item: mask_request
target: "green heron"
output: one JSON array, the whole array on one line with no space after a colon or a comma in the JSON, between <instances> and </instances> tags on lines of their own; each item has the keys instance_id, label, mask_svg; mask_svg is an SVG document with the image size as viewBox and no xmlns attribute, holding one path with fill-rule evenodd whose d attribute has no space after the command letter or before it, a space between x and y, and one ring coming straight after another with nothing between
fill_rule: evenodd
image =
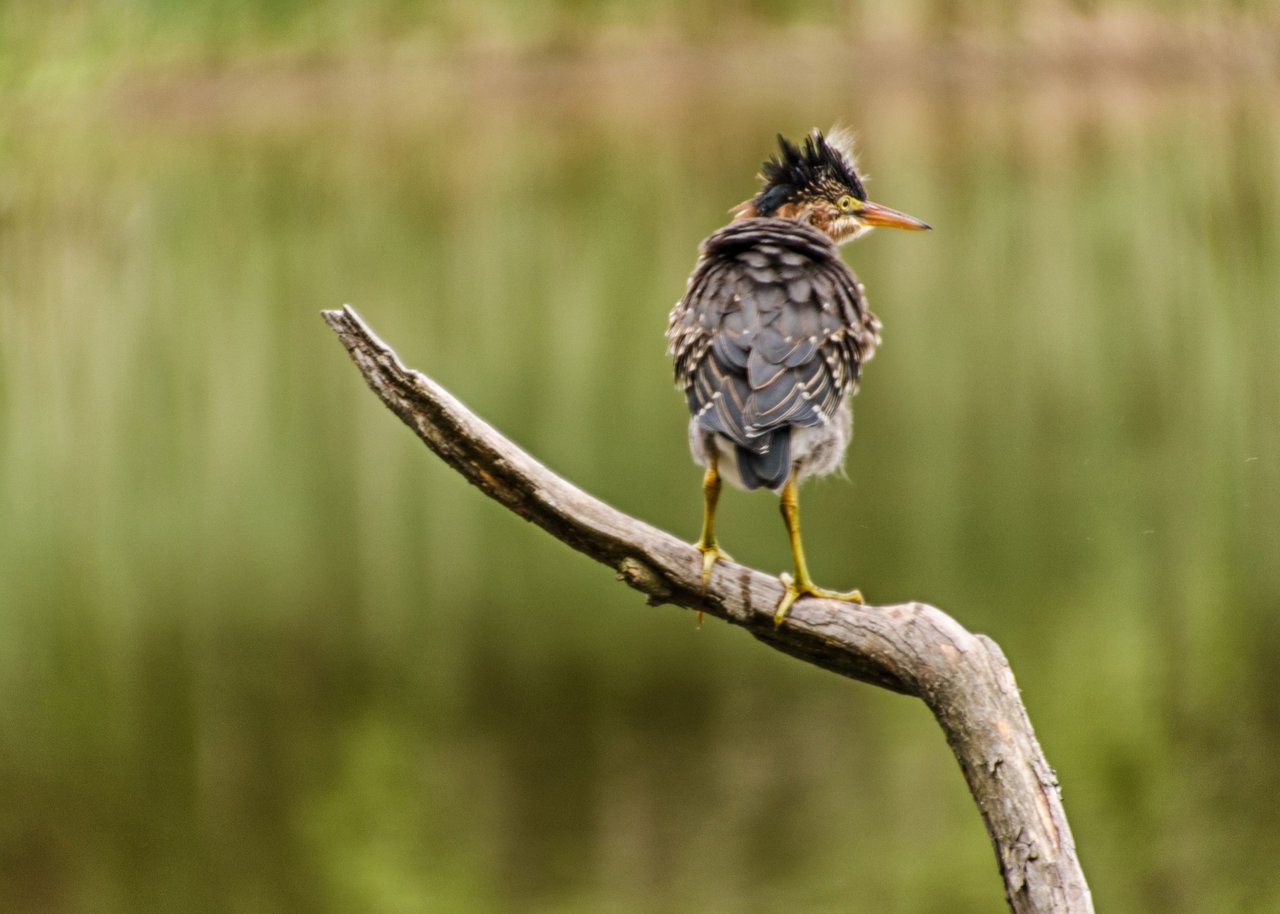
<instances>
[{"instance_id":1,"label":"green heron","mask_svg":"<svg viewBox=\"0 0 1280 914\"><path fill-rule=\"evenodd\" d=\"M795 571L780 576L786 590L773 619L780 624L797 598L806 595L862 602L860 592L838 593L816 588L808 572L801 541L797 493L798 480L838 469L851 437L850 397L856 392L863 363L870 359L879 341L880 322L867 308L862 284L840 258L836 247L880 226L922 231L930 227L915 218L869 201L856 168L848 136L815 130L798 146L779 135L780 154L766 161L759 176L763 186L756 196L732 209L733 221L704 240L685 294L672 310L666 336L678 386L684 391L690 413L689 442L695 460L705 467L703 527L696 547L703 553L703 579L709 581L715 561L729 557L719 547L713 528L722 475L741 488L778 491Z\"/></svg>"}]
</instances>

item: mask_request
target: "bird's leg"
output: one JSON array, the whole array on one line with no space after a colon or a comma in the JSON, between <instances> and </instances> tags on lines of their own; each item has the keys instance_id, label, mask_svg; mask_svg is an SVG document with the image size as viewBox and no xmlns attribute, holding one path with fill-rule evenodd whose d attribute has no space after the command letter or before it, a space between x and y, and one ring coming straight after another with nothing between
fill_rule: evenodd
<instances>
[{"instance_id":1,"label":"bird's leg","mask_svg":"<svg viewBox=\"0 0 1280 914\"><path fill-rule=\"evenodd\" d=\"M702 575L703 583L709 583L714 564L718 559L732 560L730 556L720 549L714 534L715 513L721 486L721 482L717 465L718 456L713 449L708 456L708 461L703 483L704 505L704 513L702 533L695 547L703 554Z\"/></svg>"},{"instance_id":2,"label":"bird's leg","mask_svg":"<svg viewBox=\"0 0 1280 914\"><path fill-rule=\"evenodd\" d=\"M862 603L864 597L856 590L846 593L827 591L816 587L809 575L801 541L798 506L797 486L793 476L788 478L780 494L780 508L788 533L795 570L795 578L785 573L779 577L787 590L774 615L775 625L780 625L797 599L802 596L811 596Z\"/></svg>"}]
</instances>

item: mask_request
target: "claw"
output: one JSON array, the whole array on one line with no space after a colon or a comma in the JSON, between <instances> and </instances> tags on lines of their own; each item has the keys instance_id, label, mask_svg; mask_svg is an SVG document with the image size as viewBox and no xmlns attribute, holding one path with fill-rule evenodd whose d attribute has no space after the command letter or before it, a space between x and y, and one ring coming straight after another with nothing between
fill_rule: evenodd
<instances>
[{"instance_id":1,"label":"claw","mask_svg":"<svg viewBox=\"0 0 1280 914\"><path fill-rule=\"evenodd\" d=\"M731 557L719 547L713 538L711 541L705 543L700 541L694 545L703 555L701 577L704 585L709 585L714 565L719 560L733 561ZM697 624L700 629L705 614L701 610L697 612Z\"/></svg>"},{"instance_id":2,"label":"claw","mask_svg":"<svg viewBox=\"0 0 1280 914\"><path fill-rule=\"evenodd\" d=\"M703 555L701 576L704 583L709 585L714 564L719 560L733 561L731 556L719 548L718 544L714 540L706 544L700 542L695 546Z\"/></svg>"},{"instance_id":3,"label":"claw","mask_svg":"<svg viewBox=\"0 0 1280 914\"><path fill-rule=\"evenodd\" d=\"M797 583L790 574L784 572L779 577L785 588L784 596L774 613L774 627L780 626L787 616L794 603L802 596L809 596L826 599L832 599L861 604L865 601L860 591L840 592L829 591L817 587L807 580Z\"/></svg>"}]
</instances>

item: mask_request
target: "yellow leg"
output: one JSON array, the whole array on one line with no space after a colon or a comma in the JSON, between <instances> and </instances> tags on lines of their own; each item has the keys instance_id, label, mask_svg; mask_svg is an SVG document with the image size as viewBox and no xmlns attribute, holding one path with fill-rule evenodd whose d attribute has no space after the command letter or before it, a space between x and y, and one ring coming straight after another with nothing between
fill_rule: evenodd
<instances>
[{"instance_id":1,"label":"yellow leg","mask_svg":"<svg viewBox=\"0 0 1280 914\"><path fill-rule=\"evenodd\" d=\"M784 573L780 578L787 591L775 612L774 619L775 625L780 625L797 599L802 596L811 596L862 603L864 597L856 590L846 593L827 591L816 587L810 578L803 550L800 531L796 480L791 476L783 487L780 497L780 508L788 533L795 571L794 578Z\"/></svg>"},{"instance_id":2,"label":"yellow leg","mask_svg":"<svg viewBox=\"0 0 1280 914\"><path fill-rule=\"evenodd\" d=\"M718 559L732 560L730 556L721 550L714 535L715 512L721 487L721 482L717 466L717 456L714 451L710 454L703 482L704 512L702 532L696 546L703 553L702 574L703 581L709 583L714 564Z\"/></svg>"}]
</instances>

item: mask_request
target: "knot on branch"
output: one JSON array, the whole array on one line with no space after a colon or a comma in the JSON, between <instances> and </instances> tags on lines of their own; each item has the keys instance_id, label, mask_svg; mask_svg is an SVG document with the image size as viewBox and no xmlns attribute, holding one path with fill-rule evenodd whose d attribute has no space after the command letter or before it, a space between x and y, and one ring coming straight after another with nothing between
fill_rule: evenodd
<instances>
[{"instance_id":1,"label":"knot on branch","mask_svg":"<svg viewBox=\"0 0 1280 914\"><path fill-rule=\"evenodd\" d=\"M647 595L646 603L651 606L657 606L668 602L674 592L661 575L649 565L634 557L625 557L618 564L617 579L626 583L633 588Z\"/></svg>"}]
</instances>

